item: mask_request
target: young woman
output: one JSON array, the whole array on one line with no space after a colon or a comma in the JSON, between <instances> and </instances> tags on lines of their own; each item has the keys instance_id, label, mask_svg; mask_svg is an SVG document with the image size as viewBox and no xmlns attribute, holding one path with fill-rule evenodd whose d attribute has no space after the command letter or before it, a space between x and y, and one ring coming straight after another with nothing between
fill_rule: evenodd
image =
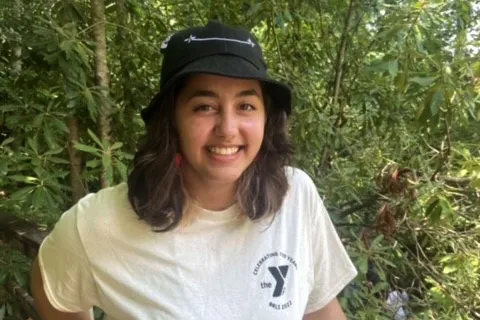
<instances>
[{"instance_id":1,"label":"young woman","mask_svg":"<svg viewBox=\"0 0 480 320\"><path fill-rule=\"evenodd\" d=\"M103 308L108 319L289 319L346 319L335 296L356 276L356 271L338 237L312 181L303 171L287 166L292 151L286 134L287 118L291 110L291 92L287 86L268 77L261 49L255 38L244 29L232 28L213 21L207 26L182 30L167 39L161 47L164 54L160 91L142 114L147 128L146 138L136 155L128 182L87 196L63 215L42 245L32 271L32 290L39 312L44 319L88 319L93 305Z\"/></svg>"}]
</instances>

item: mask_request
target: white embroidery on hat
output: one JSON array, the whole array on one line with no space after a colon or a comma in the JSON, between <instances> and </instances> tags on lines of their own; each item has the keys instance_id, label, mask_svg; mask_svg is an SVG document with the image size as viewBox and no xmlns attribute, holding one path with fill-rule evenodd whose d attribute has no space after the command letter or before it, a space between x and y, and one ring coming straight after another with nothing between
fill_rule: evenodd
<instances>
[{"instance_id":1,"label":"white embroidery on hat","mask_svg":"<svg viewBox=\"0 0 480 320\"><path fill-rule=\"evenodd\" d=\"M168 36L163 42L161 46L161 49L166 49L168 45L168 43L173 35L174 34L172 34Z\"/></svg>"},{"instance_id":2,"label":"white embroidery on hat","mask_svg":"<svg viewBox=\"0 0 480 320\"><path fill-rule=\"evenodd\" d=\"M184 42L188 43L202 41L226 41L233 42L250 45L252 48L255 47L255 43L249 38L245 41L236 39L224 38L212 37L214 38L197 38L196 36L192 35L191 35L187 38L185 38Z\"/></svg>"}]
</instances>

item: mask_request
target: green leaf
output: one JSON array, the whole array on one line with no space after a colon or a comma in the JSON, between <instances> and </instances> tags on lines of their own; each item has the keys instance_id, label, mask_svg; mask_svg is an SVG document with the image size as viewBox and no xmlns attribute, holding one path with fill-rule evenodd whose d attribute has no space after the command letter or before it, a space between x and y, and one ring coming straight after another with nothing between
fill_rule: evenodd
<instances>
[{"instance_id":1,"label":"green leaf","mask_svg":"<svg viewBox=\"0 0 480 320\"><path fill-rule=\"evenodd\" d=\"M52 129L49 124L48 124L44 126L44 136L49 148L55 149L58 148L58 145L55 138L55 134L52 131Z\"/></svg>"},{"instance_id":2,"label":"green leaf","mask_svg":"<svg viewBox=\"0 0 480 320\"><path fill-rule=\"evenodd\" d=\"M44 208L46 204L46 198L45 194L46 192L44 188L42 187L38 187L33 191L31 203L34 207L39 208Z\"/></svg>"},{"instance_id":3,"label":"green leaf","mask_svg":"<svg viewBox=\"0 0 480 320\"><path fill-rule=\"evenodd\" d=\"M287 22L289 22L293 20L292 16L289 10L285 9L283 13L283 15L285 18Z\"/></svg>"},{"instance_id":4,"label":"green leaf","mask_svg":"<svg viewBox=\"0 0 480 320\"><path fill-rule=\"evenodd\" d=\"M94 121L98 113L98 111L96 103L90 90L90 89L85 87L83 92L85 101L84 103L87 105L87 108L92 119Z\"/></svg>"},{"instance_id":5,"label":"green leaf","mask_svg":"<svg viewBox=\"0 0 480 320\"><path fill-rule=\"evenodd\" d=\"M5 161L0 161L0 175L7 175L8 171L8 163Z\"/></svg>"},{"instance_id":6,"label":"green leaf","mask_svg":"<svg viewBox=\"0 0 480 320\"><path fill-rule=\"evenodd\" d=\"M362 257L359 261L358 264L358 268L361 274L367 274L368 270L368 259L366 257Z\"/></svg>"},{"instance_id":7,"label":"green leaf","mask_svg":"<svg viewBox=\"0 0 480 320\"><path fill-rule=\"evenodd\" d=\"M285 29L285 20L283 16L283 13L278 13L275 18L275 24L283 30Z\"/></svg>"},{"instance_id":8,"label":"green leaf","mask_svg":"<svg viewBox=\"0 0 480 320\"><path fill-rule=\"evenodd\" d=\"M23 107L24 106L19 105L8 104L4 105L1 105L0 107L0 111L3 112L9 112L14 111L19 112L17 111Z\"/></svg>"},{"instance_id":9,"label":"green leaf","mask_svg":"<svg viewBox=\"0 0 480 320\"><path fill-rule=\"evenodd\" d=\"M262 8L262 4L257 2L253 2L250 7L247 13L245 14L249 17L256 15L260 10Z\"/></svg>"},{"instance_id":10,"label":"green leaf","mask_svg":"<svg viewBox=\"0 0 480 320\"><path fill-rule=\"evenodd\" d=\"M371 244L371 248L375 248L380 244L383 239L384 238L382 234L379 235L373 240Z\"/></svg>"},{"instance_id":11,"label":"green leaf","mask_svg":"<svg viewBox=\"0 0 480 320\"><path fill-rule=\"evenodd\" d=\"M33 119L32 124L33 126L38 128L41 127L44 117L44 114L39 114Z\"/></svg>"},{"instance_id":12,"label":"green leaf","mask_svg":"<svg viewBox=\"0 0 480 320\"><path fill-rule=\"evenodd\" d=\"M100 159L95 159L87 161L86 166L89 168L95 168L99 167L102 163Z\"/></svg>"},{"instance_id":13,"label":"green leaf","mask_svg":"<svg viewBox=\"0 0 480 320\"><path fill-rule=\"evenodd\" d=\"M438 77L414 77L409 79L410 82L414 82L422 86L428 86L432 84L437 78Z\"/></svg>"},{"instance_id":14,"label":"green leaf","mask_svg":"<svg viewBox=\"0 0 480 320\"><path fill-rule=\"evenodd\" d=\"M376 72L380 71L381 72L390 70L389 69L390 64L389 61L384 61L380 59L380 60L375 61L366 67L367 71L371 71Z\"/></svg>"},{"instance_id":15,"label":"green leaf","mask_svg":"<svg viewBox=\"0 0 480 320\"><path fill-rule=\"evenodd\" d=\"M12 200L17 201L25 200L26 196L27 196L33 192L33 190L37 187L33 186L30 186L22 188L11 194L9 198Z\"/></svg>"},{"instance_id":16,"label":"green leaf","mask_svg":"<svg viewBox=\"0 0 480 320\"><path fill-rule=\"evenodd\" d=\"M95 141L100 148L101 149L103 150L105 147L104 145L96 135L89 129L88 128L88 133L91 138Z\"/></svg>"},{"instance_id":17,"label":"green leaf","mask_svg":"<svg viewBox=\"0 0 480 320\"><path fill-rule=\"evenodd\" d=\"M439 199L439 206L440 206L443 213L448 213L446 214L453 212L453 209L450 203L446 198L442 197L440 198Z\"/></svg>"},{"instance_id":18,"label":"green leaf","mask_svg":"<svg viewBox=\"0 0 480 320\"><path fill-rule=\"evenodd\" d=\"M126 159L131 160L134 158L134 155L129 153L126 153L122 151L117 151L115 152L118 157L121 157Z\"/></svg>"},{"instance_id":19,"label":"green leaf","mask_svg":"<svg viewBox=\"0 0 480 320\"><path fill-rule=\"evenodd\" d=\"M405 73L401 72L399 73L398 73L394 80L394 83L396 87L402 91L404 91L406 86L406 77Z\"/></svg>"},{"instance_id":20,"label":"green leaf","mask_svg":"<svg viewBox=\"0 0 480 320\"><path fill-rule=\"evenodd\" d=\"M60 131L66 133L70 132L69 131L67 126L63 122L56 118L53 118L52 120L52 124Z\"/></svg>"},{"instance_id":21,"label":"green leaf","mask_svg":"<svg viewBox=\"0 0 480 320\"><path fill-rule=\"evenodd\" d=\"M64 40L59 44L59 48L63 51L64 51L67 57L71 54L71 50L73 42L72 40Z\"/></svg>"},{"instance_id":22,"label":"green leaf","mask_svg":"<svg viewBox=\"0 0 480 320\"><path fill-rule=\"evenodd\" d=\"M117 170L120 174L122 181L126 182L127 180L127 166L120 161L116 160L118 161L115 161L115 166Z\"/></svg>"},{"instance_id":23,"label":"green leaf","mask_svg":"<svg viewBox=\"0 0 480 320\"><path fill-rule=\"evenodd\" d=\"M27 141L28 144L30 148L31 148L34 153L38 155L38 147L36 139L28 138Z\"/></svg>"},{"instance_id":24,"label":"green leaf","mask_svg":"<svg viewBox=\"0 0 480 320\"><path fill-rule=\"evenodd\" d=\"M75 143L74 147L78 150L92 154L99 157L101 156L101 150L98 149L94 147L82 144L77 142L78 143Z\"/></svg>"},{"instance_id":25,"label":"green leaf","mask_svg":"<svg viewBox=\"0 0 480 320\"><path fill-rule=\"evenodd\" d=\"M436 116L439 113L440 107L443 102L444 94L442 90L436 90L431 99L430 106L429 105L430 111L432 116Z\"/></svg>"},{"instance_id":26,"label":"green leaf","mask_svg":"<svg viewBox=\"0 0 480 320\"><path fill-rule=\"evenodd\" d=\"M2 88L7 94L11 99L15 100L18 104L23 106L23 102L21 98L16 94L15 90L13 90L7 87L3 87L5 88Z\"/></svg>"},{"instance_id":27,"label":"green leaf","mask_svg":"<svg viewBox=\"0 0 480 320\"><path fill-rule=\"evenodd\" d=\"M25 287L27 284L26 277L25 273L24 275L21 271L17 270L15 270L13 274L16 282L19 284L23 287Z\"/></svg>"},{"instance_id":28,"label":"green leaf","mask_svg":"<svg viewBox=\"0 0 480 320\"><path fill-rule=\"evenodd\" d=\"M393 60L388 62L388 70L390 74L392 77L396 77L396 76L398 72L398 60Z\"/></svg>"},{"instance_id":29,"label":"green leaf","mask_svg":"<svg viewBox=\"0 0 480 320\"><path fill-rule=\"evenodd\" d=\"M123 143L121 142L116 142L109 148L112 150L118 149L122 147L123 145Z\"/></svg>"},{"instance_id":30,"label":"green leaf","mask_svg":"<svg viewBox=\"0 0 480 320\"><path fill-rule=\"evenodd\" d=\"M386 282L380 281L382 282L377 283L372 289L371 294L374 294L389 289L389 284Z\"/></svg>"},{"instance_id":31,"label":"green leaf","mask_svg":"<svg viewBox=\"0 0 480 320\"><path fill-rule=\"evenodd\" d=\"M381 260L383 265L385 265L389 266L393 268L394 268L398 267L392 262L386 259L383 259ZM389 248L385 248L388 250L389 250Z\"/></svg>"},{"instance_id":32,"label":"green leaf","mask_svg":"<svg viewBox=\"0 0 480 320\"><path fill-rule=\"evenodd\" d=\"M2 145L2 147L7 145L13 142L16 139L13 137L9 137L5 139L0 145L1 147Z\"/></svg>"},{"instance_id":33,"label":"green leaf","mask_svg":"<svg viewBox=\"0 0 480 320\"><path fill-rule=\"evenodd\" d=\"M453 265L449 265L445 267L444 266L442 273L444 274L448 274L453 273L457 271L457 267Z\"/></svg>"},{"instance_id":34,"label":"green leaf","mask_svg":"<svg viewBox=\"0 0 480 320\"><path fill-rule=\"evenodd\" d=\"M61 152L65 149L61 147L57 147L57 148L50 150L44 153L44 155L53 155L61 153Z\"/></svg>"},{"instance_id":35,"label":"green leaf","mask_svg":"<svg viewBox=\"0 0 480 320\"><path fill-rule=\"evenodd\" d=\"M37 184L39 181L39 179L35 177L30 176L16 175L13 175L9 176L10 179L18 182L21 182L29 184Z\"/></svg>"}]
</instances>

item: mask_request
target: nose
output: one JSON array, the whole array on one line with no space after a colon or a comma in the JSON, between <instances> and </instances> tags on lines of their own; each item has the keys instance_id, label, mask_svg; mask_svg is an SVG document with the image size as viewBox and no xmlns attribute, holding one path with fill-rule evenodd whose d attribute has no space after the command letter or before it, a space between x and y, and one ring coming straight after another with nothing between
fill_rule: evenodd
<instances>
[{"instance_id":1,"label":"nose","mask_svg":"<svg viewBox=\"0 0 480 320\"><path fill-rule=\"evenodd\" d=\"M229 138L233 137L237 134L238 130L238 120L234 112L228 108L222 108L218 115L215 129L215 133L219 136L225 138Z\"/></svg>"}]
</instances>

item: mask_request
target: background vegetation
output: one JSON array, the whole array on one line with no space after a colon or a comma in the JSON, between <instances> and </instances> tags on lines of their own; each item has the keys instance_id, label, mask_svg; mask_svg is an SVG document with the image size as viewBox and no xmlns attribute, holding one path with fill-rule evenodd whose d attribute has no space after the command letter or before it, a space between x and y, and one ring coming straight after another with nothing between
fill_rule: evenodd
<instances>
[{"instance_id":1,"label":"background vegetation","mask_svg":"<svg viewBox=\"0 0 480 320\"><path fill-rule=\"evenodd\" d=\"M272 76L291 84L295 89L295 104L291 124L291 134L297 149L296 165L308 171L314 178L359 271L359 276L343 293L342 302L351 319L392 319L395 312L386 302L389 294L395 291L408 293L409 300L405 308L416 319L480 319L480 64L479 60L480 2L461 0L354 0L344 1L322 0L191 0L99 0L85 1L61 0L0 0L0 211L12 213L44 226L52 226L63 211L85 194L125 180L137 140L144 131L139 112L158 89L161 62L160 45L169 34L183 27L204 24L210 19L246 26L257 35L263 45ZM19 272L27 262L3 249L0 258L0 281L12 277L22 280ZM1 296L0 319L13 314L11 304Z\"/></svg>"}]
</instances>

